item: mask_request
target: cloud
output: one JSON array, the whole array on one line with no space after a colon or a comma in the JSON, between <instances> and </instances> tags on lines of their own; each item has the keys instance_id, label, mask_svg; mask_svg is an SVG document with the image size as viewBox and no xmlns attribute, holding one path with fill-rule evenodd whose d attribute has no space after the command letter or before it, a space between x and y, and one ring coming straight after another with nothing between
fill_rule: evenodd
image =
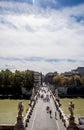
<instances>
[{"instance_id":1,"label":"cloud","mask_svg":"<svg viewBox=\"0 0 84 130\"><path fill-rule=\"evenodd\" d=\"M3 61L10 61L8 62L13 61L18 61L23 62L21 61L26 62L26 61L31 62L40 62L41 61L46 62L55 63L65 61L74 63L77 62L84 62L84 60L70 59L65 59L51 58L37 57L22 57L24 58L18 57L0 57L0 60Z\"/></svg>"},{"instance_id":2,"label":"cloud","mask_svg":"<svg viewBox=\"0 0 84 130\"><path fill-rule=\"evenodd\" d=\"M62 8L58 10L54 9L53 9L49 7L45 9L40 8L27 3L28 4L24 3L16 2L17 3L9 2L0 2L0 61L1 67L4 66L4 68L8 67L4 65L14 66L14 69L24 69L28 68L31 69L35 69L39 71L43 71L45 73L49 71L55 71L58 69L59 72L67 70L78 67L79 66L84 66L84 47L83 49L84 43L84 27L83 20L82 16L84 15L84 5L78 5L80 6ZM77 20L80 16L81 18L79 21ZM53 4L56 1L52 0Z\"/></svg>"},{"instance_id":3,"label":"cloud","mask_svg":"<svg viewBox=\"0 0 84 130\"><path fill-rule=\"evenodd\" d=\"M33 0L33 5L38 6L44 8L48 7L52 8L56 8L58 4L58 1L54 0L41 0L43 1L39 0Z\"/></svg>"}]
</instances>

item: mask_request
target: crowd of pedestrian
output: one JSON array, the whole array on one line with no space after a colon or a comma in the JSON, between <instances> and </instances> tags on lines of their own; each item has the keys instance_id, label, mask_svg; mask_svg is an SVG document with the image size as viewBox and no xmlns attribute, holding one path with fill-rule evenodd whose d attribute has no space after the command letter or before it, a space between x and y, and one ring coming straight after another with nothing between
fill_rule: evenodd
<instances>
[{"instance_id":1,"label":"crowd of pedestrian","mask_svg":"<svg viewBox=\"0 0 84 130\"><path fill-rule=\"evenodd\" d=\"M46 108L46 112L49 113L51 119L52 117L52 111L48 105ZM57 114L55 110L55 119L57 119Z\"/></svg>"},{"instance_id":2,"label":"crowd of pedestrian","mask_svg":"<svg viewBox=\"0 0 84 130\"><path fill-rule=\"evenodd\" d=\"M52 96L50 92L48 91L50 90L41 89L38 93L37 99L38 98L39 98L43 100L45 102L49 102ZM52 117L52 109L48 106L46 106L46 111L50 116L51 119ZM57 115L56 110L54 114L55 119L57 119Z\"/></svg>"}]
</instances>

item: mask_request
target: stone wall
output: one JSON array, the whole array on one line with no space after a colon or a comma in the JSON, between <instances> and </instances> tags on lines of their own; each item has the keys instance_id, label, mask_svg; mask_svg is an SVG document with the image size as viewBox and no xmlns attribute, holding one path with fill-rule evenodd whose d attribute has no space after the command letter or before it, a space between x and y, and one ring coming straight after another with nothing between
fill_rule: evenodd
<instances>
[{"instance_id":1,"label":"stone wall","mask_svg":"<svg viewBox=\"0 0 84 130\"><path fill-rule=\"evenodd\" d=\"M0 130L14 130L14 125L8 124L0 124Z\"/></svg>"}]
</instances>

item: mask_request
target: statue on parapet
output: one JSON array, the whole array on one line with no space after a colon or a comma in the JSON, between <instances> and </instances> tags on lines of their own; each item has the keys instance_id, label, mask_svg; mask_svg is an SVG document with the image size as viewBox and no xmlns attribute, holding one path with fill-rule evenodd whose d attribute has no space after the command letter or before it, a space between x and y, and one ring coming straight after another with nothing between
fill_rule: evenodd
<instances>
[{"instance_id":1,"label":"statue on parapet","mask_svg":"<svg viewBox=\"0 0 84 130\"><path fill-rule=\"evenodd\" d=\"M73 113L74 109L74 105L72 101L70 101L69 106L68 108L70 112L70 116L73 117L74 115L74 111Z\"/></svg>"},{"instance_id":2,"label":"statue on parapet","mask_svg":"<svg viewBox=\"0 0 84 130\"><path fill-rule=\"evenodd\" d=\"M22 116L22 113L24 109L23 102L22 101L18 103L18 108L19 112L18 110L18 117L19 115Z\"/></svg>"},{"instance_id":3,"label":"statue on parapet","mask_svg":"<svg viewBox=\"0 0 84 130\"><path fill-rule=\"evenodd\" d=\"M72 101L70 101L68 109L69 109L70 113L70 115L68 119L69 120L69 124L68 125L67 130L78 130L77 124L75 123L74 110L74 105Z\"/></svg>"}]
</instances>

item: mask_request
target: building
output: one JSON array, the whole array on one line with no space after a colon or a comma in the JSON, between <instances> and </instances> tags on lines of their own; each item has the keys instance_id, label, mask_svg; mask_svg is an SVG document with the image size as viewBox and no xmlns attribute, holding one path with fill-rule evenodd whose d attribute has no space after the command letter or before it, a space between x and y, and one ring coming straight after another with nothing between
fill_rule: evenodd
<instances>
[{"instance_id":1,"label":"building","mask_svg":"<svg viewBox=\"0 0 84 130\"><path fill-rule=\"evenodd\" d=\"M69 77L74 75L73 74L72 72L71 72L64 72L66 73L62 73L61 75Z\"/></svg>"},{"instance_id":2,"label":"building","mask_svg":"<svg viewBox=\"0 0 84 130\"><path fill-rule=\"evenodd\" d=\"M84 67L78 67L77 69L69 71L69 72L62 73L62 75L70 77L69 76L79 75L80 76L84 76Z\"/></svg>"},{"instance_id":3,"label":"building","mask_svg":"<svg viewBox=\"0 0 84 130\"><path fill-rule=\"evenodd\" d=\"M84 67L79 67L74 71L77 73L81 76L84 76Z\"/></svg>"},{"instance_id":4,"label":"building","mask_svg":"<svg viewBox=\"0 0 84 130\"><path fill-rule=\"evenodd\" d=\"M46 74L45 77L45 82L51 84L53 84L53 78L55 75L56 77L58 73L56 72L52 73L54 72L50 72Z\"/></svg>"},{"instance_id":5,"label":"building","mask_svg":"<svg viewBox=\"0 0 84 130\"><path fill-rule=\"evenodd\" d=\"M72 74L75 75L84 76L84 67L79 67L76 69L71 71Z\"/></svg>"},{"instance_id":6,"label":"building","mask_svg":"<svg viewBox=\"0 0 84 130\"><path fill-rule=\"evenodd\" d=\"M34 72L34 86L37 86L42 85L42 73L36 72Z\"/></svg>"}]
</instances>

